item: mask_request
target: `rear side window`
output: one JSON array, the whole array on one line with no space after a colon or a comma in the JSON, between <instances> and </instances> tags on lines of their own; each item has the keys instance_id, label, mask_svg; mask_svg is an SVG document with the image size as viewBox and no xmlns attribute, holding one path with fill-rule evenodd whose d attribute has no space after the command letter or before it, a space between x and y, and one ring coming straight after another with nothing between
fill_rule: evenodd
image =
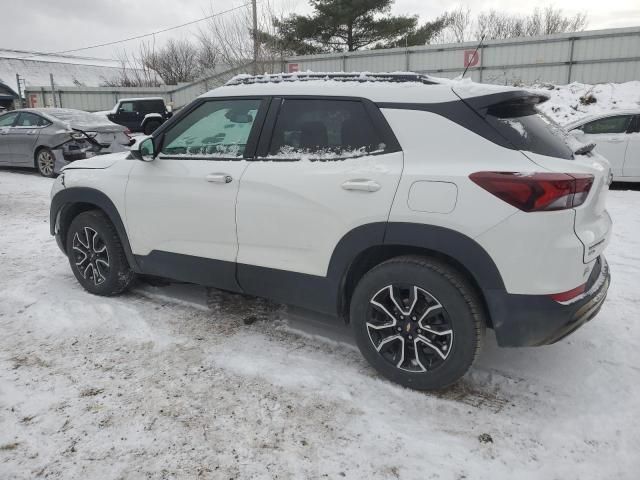
<instances>
[{"instance_id":1,"label":"rear side window","mask_svg":"<svg viewBox=\"0 0 640 480\"><path fill-rule=\"evenodd\" d=\"M51 123L38 115L26 112L22 112L15 126L30 127L36 127L45 126Z\"/></svg>"},{"instance_id":2,"label":"rear side window","mask_svg":"<svg viewBox=\"0 0 640 480\"><path fill-rule=\"evenodd\" d=\"M633 117L632 115L621 115L601 119L590 122L584 125L580 129L586 134L610 134L623 133L627 132Z\"/></svg>"},{"instance_id":3,"label":"rear side window","mask_svg":"<svg viewBox=\"0 0 640 480\"><path fill-rule=\"evenodd\" d=\"M488 109L485 119L504 137L519 150L525 151L558 158L573 159L573 152L566 142L566 134L564 130L550 119L542 114L532 105L499 104Z\"/></svg>"},{"instance_id":4,"label":"rear side window","mask_svg":"<svg viewBox=\"0 0 640 480\"><path fill-rule=\"evenodd\" d=\"M276 122L269 149L269 157L288 159L308 158L314 160L324 160L360 156L384 151L386 146L379 136L363 104L359 101L310 99L284 99Z\"/></svg>"},{"instance_id":5,"label":"rear side window","mask_svg":"<svg viewBox=\"0 0 640 480\"><path fill-rule=\"evenodd\" d=\"M149 101L142 101L138 102L138 111L145 113L163 113L165 110L165 106L163 100L151 100Z\"/></svg>"}]
</instances>

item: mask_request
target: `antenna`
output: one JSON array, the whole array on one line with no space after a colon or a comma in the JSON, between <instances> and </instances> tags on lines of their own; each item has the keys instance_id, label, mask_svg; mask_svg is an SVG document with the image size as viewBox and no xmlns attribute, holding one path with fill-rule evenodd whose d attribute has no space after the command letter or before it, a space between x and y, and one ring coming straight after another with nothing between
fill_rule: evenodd
<instances>
[{"instance_id":1,"label":"antenna","mask_svg":"<svg viewBox=\"0 0 640 480\"><path fill-rule=\"evenodd\" d=\"M486 35L486 34L487 33L483 34L480 40L480 41L476 47L472 56L467 63L467 64L464 70L461 78L465 78L464 77L469 67L473 62L477 56L478 49L481 47L483 42Z\"/></svg>"}]
</instances>

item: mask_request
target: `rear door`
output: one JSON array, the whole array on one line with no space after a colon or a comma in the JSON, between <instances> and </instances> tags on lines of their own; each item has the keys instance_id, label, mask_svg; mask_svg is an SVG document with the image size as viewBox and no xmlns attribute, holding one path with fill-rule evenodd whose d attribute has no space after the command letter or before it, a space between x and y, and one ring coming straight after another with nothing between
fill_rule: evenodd
<instances>
[{"instance_id":1,"label":"rear door","mask_svg":"<svg viewBox=\"0 0 640 480\"><path fill-rule=\"evenodd\" d=\"M625 160L623 170L623 176L628 177L634 177L640 180L640 115L636 115L627 134L628 138L628 143L625 156Z\"/></svg>"},{"instance_id":2,"label":"rear door","mask_svg":"<svg viewBox=\"0 0 640 480\"><path fill-rule=\"evenodd\" d=\"M394 136L378 109L373 104L357 99L310 97L273 98L259 144L259 157L249 165L242 178L237 207L238 237L238 280L244 291L295 303L291 289L287 289L274 278L263 276L276 270L322 277L326 276L332 253L339 242L348 232L364 224L386 222L402 171L403 155Z\"/></svg>"},{"instance_id":3,"label":"rear door","mask_svg":"<svg viewBox=\"0 0 640 480\"><path fill-rule=\"evenodd\" d=\"M9 134L12 126L17 119L19 114L18 112L10 112L12 113L7 113L0 116L0 165L11 165L11 158L9 146Z\"/></svg>"},{"instance_id":4,"label":"rear door","mask_svg":"<svg viewBox=\"0 0 640 480\"><path fill-rule=\"evenodd\" d=\"M604 156L609 162L615 177L619 177L623 176L623 169L629 137L627 131L634 116L630 115L617 115L599 119L582 125L579 129L583 134L577 138L586 143L595 143L597 152Z\"/></svg>"},{"instance_id":5,"label":"rear door","mask_svg":"<svg viewBox=\"0 0 640 480\"><path fill-rule=\"evenodd\" d=\"M13 160L17 165L34 166L34 150L38 139L42 129L50 125L49 121L38 115L31 112L20 112L18 119L11 128L8 135L9 149Z\"/></svg>"}]
</instances>

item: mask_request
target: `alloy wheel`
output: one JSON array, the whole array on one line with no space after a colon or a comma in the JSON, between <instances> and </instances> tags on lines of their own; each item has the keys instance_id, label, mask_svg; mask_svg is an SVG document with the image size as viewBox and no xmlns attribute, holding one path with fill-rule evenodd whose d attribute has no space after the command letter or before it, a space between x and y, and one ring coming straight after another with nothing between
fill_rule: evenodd
<instances>
[{"instance_id":1,"label":"alloy wheel","mask_svg":"<svg viewBox=\"0 0 640 480\"><path fill-rule=\"evenodd\" d=\"M370 340L374 348L383 359L397 368L413 373L421 373L433 370L443 364L451 352L454 336L450 318L445 308L433 295L421 288L413 285L393 284L380 289L371 299L368 307L366 328Z\"/></svg>"},{"instance_id":2,"label":"alloy wheel","mask_svg":"<svg viewBox=\"0 0 640 480\"><path fill-rule=\"evenodd\" d=\"M87 280L92 280L96 286L101 284L106 280L109 273L109 255L106 245L101 237L93 228L85 226L82 230L74 234L72 245L75 265L81 276Z\"/></svg>"},{"instance_id":3,"label":"alloy wheel","mask_svg":"<svg viewBox=\"0 0 640 480\"><path fill-rule=\"evenodd\" d=\"M52 176L54 169L54 159L52 154L47 150L43 150L38 153L37 161L39 170L44 176Z\"/></svg>"}]
</instances>

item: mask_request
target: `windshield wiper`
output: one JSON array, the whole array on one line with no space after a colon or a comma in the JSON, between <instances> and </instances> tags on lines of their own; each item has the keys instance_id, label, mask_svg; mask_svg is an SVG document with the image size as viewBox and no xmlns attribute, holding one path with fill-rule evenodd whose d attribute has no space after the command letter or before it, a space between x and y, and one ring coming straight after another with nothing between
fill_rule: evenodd
<instances>
[{"instance_id":1,"label":"windshield wiper","mask_svg":"<svg viewBox=\"0 0 640 480\"><path fill-rule=\"evenodd\" d=\"M596 144L594 143L590 143L585 145L584 145L576 150L575 149L574 154L579 155L585 155L592 151L596 146Z\"/></svg>"}]
</instances>

